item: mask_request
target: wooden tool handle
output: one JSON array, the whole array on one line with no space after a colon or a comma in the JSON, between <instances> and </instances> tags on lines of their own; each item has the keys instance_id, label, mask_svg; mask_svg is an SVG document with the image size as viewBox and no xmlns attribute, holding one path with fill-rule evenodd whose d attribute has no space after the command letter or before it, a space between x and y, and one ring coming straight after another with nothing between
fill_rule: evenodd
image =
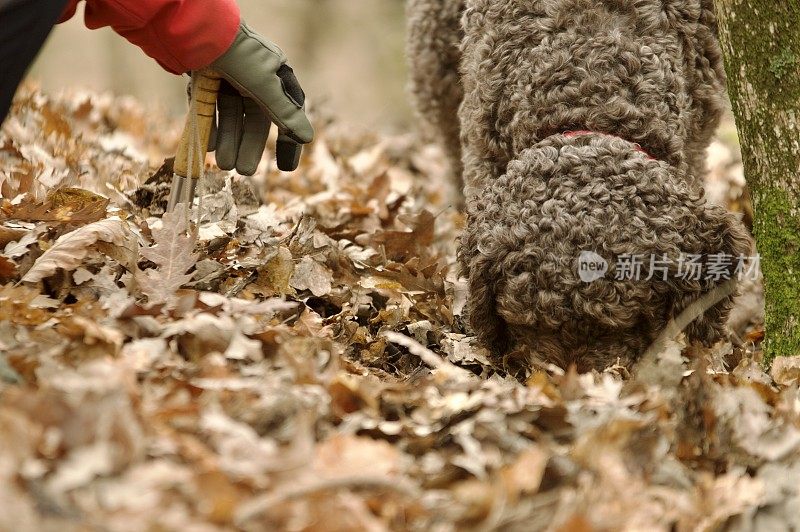
<instances>
[{"instance_id":1,"label":"wooden tool handle","mask_svg":"<svg viewBox=\"0 0 800 532\"><path fill-rule=\"evenodd\" d=\"M191 177L195 179L199 178L203 169L205 161L205 156L210 135L215 118L215 107L221 79L218 73L208 68L197 73L191 90L196 92L196 120L193 124L192 112L190 108L178 147L174 163L174 173L182 177L187 177L189 173L188 163L189 159L189 150L192 145L193 126L196 125L198 142L195 146L196 152L193 157Z\"/></svg>"}]
</instances>

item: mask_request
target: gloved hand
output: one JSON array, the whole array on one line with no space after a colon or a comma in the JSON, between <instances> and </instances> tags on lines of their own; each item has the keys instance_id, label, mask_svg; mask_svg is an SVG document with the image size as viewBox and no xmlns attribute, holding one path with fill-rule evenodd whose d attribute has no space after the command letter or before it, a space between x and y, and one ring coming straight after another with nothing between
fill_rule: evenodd
<instances>
[{"instance_id":1,"label":"gloved hand","mask_svg":"<svg viewBox=\"0 0 800 532\"><path fill-rule=\"evenodd\" d=\"M286 56L277 46L254 32L243 21L230 48L210 66L224 77L217 100L218 112L218 127L209 149L215 149L217 164L221 169L228 170L236 169L240 174L251 175L255 173L265 147L270 128L273 122L277 125L279 134L276 149L277 167L284 171L291 171L297 168L301 152L301 145L313 141L314 131L304 111L305 95L292 70L286 63Z\"/></svg>"}]
</instances>

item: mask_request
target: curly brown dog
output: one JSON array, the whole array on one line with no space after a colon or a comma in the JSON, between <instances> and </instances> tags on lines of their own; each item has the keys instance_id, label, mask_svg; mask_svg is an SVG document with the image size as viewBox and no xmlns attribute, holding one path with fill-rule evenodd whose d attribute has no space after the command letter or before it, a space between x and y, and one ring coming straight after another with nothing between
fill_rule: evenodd
<instances>
[{"instance_id":1,"label":"curly brown dog","mask_svg":"<svg viewBox=\"0 0 800 532\"><path fill-rule=\"evenodd\" d=\"M408 51L412 68L412 92L420 114L444 142L456 175L463 175L467 219L459 259L471 289L467 308L471 327L501 362L508 353L584 368L601 368L617 361L626 365L637 359L678 312L734 274L736 258L750 254L752 240L736 217L721 207L707 204L702 187L706 148L722 114L725 81L711 0L408 0ZM732 302L729 296L693 323L686 331L689 339L709 344L723 337ZM713 256L732 257L725 276L686 276L684 259L692 256L706 267ZM610 265L607 274L592 282L582 281L580 256L590 252ZM641 276L623 276L621 258L643 262Z\"/></svg>"}]
</instances>

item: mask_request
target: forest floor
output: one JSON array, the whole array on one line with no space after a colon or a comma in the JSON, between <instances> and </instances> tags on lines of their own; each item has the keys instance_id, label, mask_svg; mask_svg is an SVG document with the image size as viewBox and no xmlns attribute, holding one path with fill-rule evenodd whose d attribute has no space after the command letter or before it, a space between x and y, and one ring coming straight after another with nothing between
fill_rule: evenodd
<instances>
[{"instance_id":1,"label":"forest floor","mask_svg":"<svg viewBox=\"0 0 800 532\"><path fill-rule=\"evenodd\" d=\"M318 136L295 173L285 175L266 163L253 181L209 169L201 189L200 224L188 237L186 212L162 216L171 174L163 159L173 153L179 128L130 100L83 94L50 98L29 88L21 94L0 135L0 428L0 531L93 530L126 531L299 530L777 530L800 529L800 359L779 359L768 373L760 366L759 286L751 286L736 311L733 341L707 349L676 342L630 371L621 367L585 374L551 367L513 374L492 365L463 325L464 282L458 279L454 256L463 217L448 205L451 192L441 151L410 136L391 137L353 132L334 120L317 117ZM729 124L710 150L709 196L741 212L747 211L733 129Z\"/></svg>"}]
</instances>

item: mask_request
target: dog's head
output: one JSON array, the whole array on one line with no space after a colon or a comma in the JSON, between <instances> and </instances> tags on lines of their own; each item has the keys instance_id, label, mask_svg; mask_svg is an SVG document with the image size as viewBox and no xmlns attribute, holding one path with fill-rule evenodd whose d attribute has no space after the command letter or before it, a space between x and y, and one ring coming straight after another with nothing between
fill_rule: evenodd
<instances>
[{"instance_id":1,"label":"dog's head","mask_svg":"<svg viewBox=\"0 0 800 532\"><path fill-rule=\"evenodd\" d=\"M707 268L700 270L700 278L695 278L696 267L687 275L693 263L707 264L715 256L731 257L725 274L732 277L739 257L749 255L752 242L736 218L721 207L708 205L680 171L665 163L651 159L626 141L601 134L569 138L558 134L537 144L508 165L506 173L468 198L468 225L459 259L471 285L468 310L472 327L487 345L499 355L513 346L526 348L539 358L565 366L575 362L581 369L605 366L618 360L628 364L638 357L677 312L722 282L725 276L707 276ZM691 337L708 343L721 336L731 303L729 297L705 313L688 329Z\"/></svg>"}]
</instances>

